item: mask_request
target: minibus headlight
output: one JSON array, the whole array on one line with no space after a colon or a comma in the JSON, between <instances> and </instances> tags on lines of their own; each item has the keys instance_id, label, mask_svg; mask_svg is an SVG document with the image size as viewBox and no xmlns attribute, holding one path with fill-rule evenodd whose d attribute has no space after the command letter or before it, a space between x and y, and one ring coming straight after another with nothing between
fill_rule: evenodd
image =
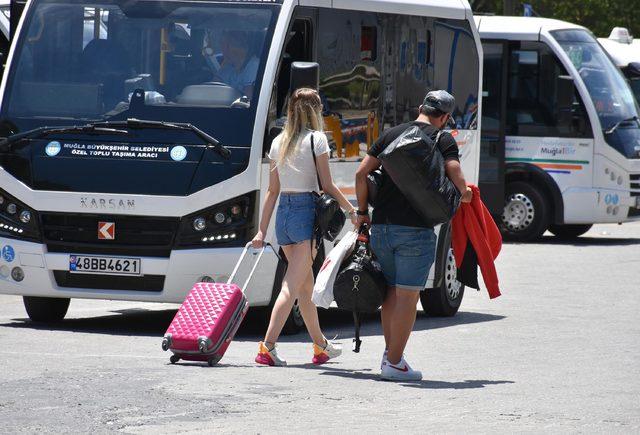
<instances>
[{"instance_id":1,"label":"minibus headlight","mask_svg":"<svg viewBox=\"0 0 640 435\"><path fill-rule=\"evenodd\" d=\"M181 219L179 231L176 242L176 248L210 248L216 246L241 246L252 236L256 226L255 200L258 192L252 192L240 197L235 198L186 216Z\"/></svg>"},{"instance_id":2,"label":"minibus headlight","mask_svg":"<svg viewBox=\"0 0 640 435\"><path fill-rule=\"evenodd\" d=\"M13 197L4 191L0 190L0 219L0 236L23 240L36 241L40 241L40 235L36 216L36 212L25 204Z\"/></svg>"},{"instance_id":3,"label":"minibus headlight","mask_svg":"<svg viewBox=\"0 0 640 435\"><path fill-rule=\"evenodd\" d=\"M20 214L20 220L22 223L27 224L30 222L31 218L31 214L29 210L23 210Z\"/></svg>"},{"instance_id":4,"label":"minibus headlight","mask_svg":"<svg viewBox=\"0 0 640 435\"><path fill-rule=\"evenodd\" d=\"M193 227L196 231L200 232L204 230L206 227L206 222L205 218L201 217L198 217L193 220Z\"/></svg>"}]
</instances>

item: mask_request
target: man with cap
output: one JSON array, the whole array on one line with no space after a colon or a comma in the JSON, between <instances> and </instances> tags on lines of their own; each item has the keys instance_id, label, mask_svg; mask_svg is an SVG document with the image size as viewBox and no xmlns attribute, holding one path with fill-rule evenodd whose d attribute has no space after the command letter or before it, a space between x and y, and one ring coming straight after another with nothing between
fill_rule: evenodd
<instances>
[{"instance_id":1,"label":"man with cap","mask_svg":"<svg viewBox=\"0 0 640 435\"><path fill-rule=\"evenodd\" d=\"M403 381L415 381L423 379L421 372L412 369L405 360L404 351L416 319L416 307L420 293L425 287L429 271L434 261L436 248L436 237L432 227L421 218L382 167L382 177L372 218L369 218L367 180L368 174L381 167L378 155L409 127L418 126L435 141L440 130L445 127L455 107L455 98L446 91L438 90L428 93L419 109L419 115L416 120L385 130L378 140L371 147L356 173L356 191L358 203L358 224L371 224L371 247L381 266L387 281L388 291L381 313L383 331L386 345L381 364L381 377L386 380ZM451 133L441 132L437 145L444 158L446 174L462 194L462 202L471 202L472 193L467 186L460 164L458 147Z\"/></svg>"}]
</instances>

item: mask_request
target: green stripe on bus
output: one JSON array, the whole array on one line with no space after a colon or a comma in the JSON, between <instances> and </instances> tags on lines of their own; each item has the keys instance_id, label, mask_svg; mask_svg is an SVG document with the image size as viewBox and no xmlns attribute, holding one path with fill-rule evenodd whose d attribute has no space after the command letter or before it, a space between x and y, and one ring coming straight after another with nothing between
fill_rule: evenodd
<instances>
[{"instance_id":1,"label":"green stripe on bus","mask_svg":"<svg viewBox=\"0 0 640 435\"><path fill-rule=\"evenodd\" d=\"M551 163L556 163L577 164L590 164L590 162L588 161L575 160L545 159L518 158L517 158L505 158L505 161L522 162L528 162Z\"/></svg>"}]
</instances>

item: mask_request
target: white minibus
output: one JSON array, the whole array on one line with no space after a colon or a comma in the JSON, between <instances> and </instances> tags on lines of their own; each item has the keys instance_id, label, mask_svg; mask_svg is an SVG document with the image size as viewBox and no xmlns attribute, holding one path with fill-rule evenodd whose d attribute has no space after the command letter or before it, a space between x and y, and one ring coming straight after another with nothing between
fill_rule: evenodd
<instances>
[{"instance_id":1,"label":"white minibus","mask_svg":"<svg viewBox=\"0 0 640 435\"><path fill-rule=\"evenodd\" d=\"M476 20L483 44L484 64L482 133L479 181L484 195L507 237L519 241L529 241L540 237L547 229L560 238L573 238L583 234L595 223L622 223L640 219L640 126L638 105L627 82L589 30L570 23L543 18L489 16L477 16Z\"/></svg>"},{"instance_id":2,"label":"white minibus","mask_svg":"<svg viewBox=\"0 0 640 435\"><path fill-rule=\"evenodd\" d=\"M426 91L445 88L457 97L454 133L460 145L464 170L469 181L477 181L481 71L481 44L468 2L456 0L290 0L222 1L98 0L90 3L71 0L32 0L27 3L12 43L0 95L0 156L0 293L23 295L28 314L32 320L49 321L63 319L71 298L85 298L180 303L196 281L225 281L244 246L255 234L268 178L267 150L282 121L293 61L318 62L327 131L332 143L331 168L338 186L354 199L354 174L359 161L383 129L414 117ZM456 278L449 246L449 230L440 227L438 257L422 299L424 308L432 314L454 315L465 291ZM267 254L246 294L252 307L269 306L278 292L286 264ZM218 71L235 63L243 67L241 80L224 81ZM295 307L286 330L294 331L303 324Z\"/></svg>"}]
</instances>

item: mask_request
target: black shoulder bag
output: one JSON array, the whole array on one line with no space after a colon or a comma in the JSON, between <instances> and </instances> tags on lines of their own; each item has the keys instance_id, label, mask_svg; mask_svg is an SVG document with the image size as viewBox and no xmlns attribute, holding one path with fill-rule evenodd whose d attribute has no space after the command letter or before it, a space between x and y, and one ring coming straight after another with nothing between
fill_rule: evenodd
<instances>
[{"instance_id":1,"label":"black shoulder bag","mask_svg":"<svg viewBox=\"0 0 640 435\"><path fill-rule=\"evenodd\" d=\"M316 194L316 213L315 222L316 246L318 246L322 238L332 241L339 235L345 223L346 219L345 215L342 211L336 199L324 192L321 194ZM318 187L322 190L322 186L318 172L317 167L314 142L314 134L312 131L311 136L311 150L318 183Z\"/></svg>"}]
</instances>

